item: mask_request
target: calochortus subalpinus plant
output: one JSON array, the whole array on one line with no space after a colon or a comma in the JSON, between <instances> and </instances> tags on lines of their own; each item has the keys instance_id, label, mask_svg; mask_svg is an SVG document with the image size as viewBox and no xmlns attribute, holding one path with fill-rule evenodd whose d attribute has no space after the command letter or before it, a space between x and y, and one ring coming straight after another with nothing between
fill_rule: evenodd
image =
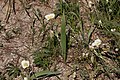
<instances>
[{"instance_id":1,"label":"calochortus subalpinus plant","mask_svg":"<svg viewBox=\"0 0 120 80\"><path fill-rule=\"evenodd\" d=\"M55 65L54 69L51 72L51 69L52 63L56 63L53 61L57 61L57 60L61 62L63 60L58 60L59 55L62 55L63 58L66 63L67 64L71 63L73 64L69 66L73 69L74 68L73 72L69 75L71 76L72 73L75 80L80 76L80 79L86 79L90 80L99 79L102 75L102 79L113 79L113 75L119 78L120 65L119 52L119 48L120 40L118 36L120 35L120 29L119 20L120 22L119 13L120 13L119 8L119 0L89 0L88 5L86 5L90 10L90 18L85 18L89 16L86 16L82 11L82 15L80 11L84 10L85 7L81 5L83 5L82 1L79 0L59 0L58 4L56 6L56 10L51 13L49 13L44 16L42 16L41 11L40 9L36 9L36 7L33 7L34 2L26 2L29 0L19 0L21 3L24 9L23 9L29 17L32 22L31 31L29 32L33 32L29 35L32 37L32 44L28 50L32 50L32 48L35 48L35 50L32 55L34 60L34 62L32 66L28 60L24 60L20 62L21 64L20 66L11 64L8 66L7 71L8 75L13 77L11 79L20 75L22 76L22 79L27 80L42 79L46 77L50 77L51 76L60 74L60 73L56 71L58 65ZM9 4L9 9L6 18L7 22L8 22L12 11L12 7L14 8L15 4L10 4L16 0L5 0L10 3ZM86 26L84 23L90 20L91 22L90 26ZM34 72L34 66L38 68L39 68L40 72ZM108 36L108 41L104 40L104 36ZM61 21L57 25L53 22L58 22L59 18ZM61 32L56 30L56 26L60 28ZM1 73L0 78L4 80L4 75L3 77ZM46 0L38 0L41 2L47 2ZM13 33L17 34L16 30L14 30ZM92 39L91 36L95 36L96 37ZM84 12L89 15L89 12ZM93 41L93 43L91 43L91 38ZM96 35L98 36L94 35L94 30ZM37 23L39 21L40 25ZM84 0L83 2L86 1L88 0ZM84 53L83 55L82 57L82 53ZM67 57L68 55L68 59L67 61ZM48 0L49 3L50 0ZM33 12L28 12L31 11ZM107 51L106 49L107 46ZM69 53L71 54L66 54Z\"/></svg>"}]
</instances>

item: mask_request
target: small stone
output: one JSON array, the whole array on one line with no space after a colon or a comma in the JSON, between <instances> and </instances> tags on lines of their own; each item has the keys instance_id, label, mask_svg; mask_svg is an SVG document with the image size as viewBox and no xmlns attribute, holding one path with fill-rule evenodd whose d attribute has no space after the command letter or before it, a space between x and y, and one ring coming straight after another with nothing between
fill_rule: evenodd
<instances>
[{"instance_id":1,"label":"small stone","mask_svg":"<svg viewBox=\"0 0 120 80\"><path fill-rule=\"evenodd\" d=\"M118 51L120 50L117 48L115 48L116 53Z\"/></svg>"},{"instance_id":2,"label":"small stone","mask_svg":"<svg viewBox=\"0 0 120 80\"><path fill-rule=\"evenodd\" d=\"M3 45L4 44L0 43L0 47L3 47Z\"/></svg>"}]
</instances>

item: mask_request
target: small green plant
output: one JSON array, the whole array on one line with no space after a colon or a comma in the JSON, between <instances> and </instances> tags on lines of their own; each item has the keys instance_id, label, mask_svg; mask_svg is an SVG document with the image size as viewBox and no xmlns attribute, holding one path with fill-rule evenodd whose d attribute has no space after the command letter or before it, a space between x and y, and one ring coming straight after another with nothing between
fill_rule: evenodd
<instances>
[{"instance_id":1,"label":"small green plant","mask_svg":"<svg viewBox=\"0 0 120 80\"><path fill-rule=\"evenodd\" d=\"M30 80L38 79L42 79L48 77L55 76L60 74L61 73L57 71L53 71L46 69L48 70L45 70L37 72L33 72L31 70L29 61L25 60L24 59L21 63L22 68L24 68L24 70L23 70L19 68L17 67L19 66L15 66L15 65L11 63L10 62L6 68L6 72L4 73L0 73L0 80L7 80L5 79L10 80L14 80L12 79L16 78L21 75L21 76L23 79L26 78ZM8 74L8 77L4 76L7 74ZM30 73L32 72L32 74Z\"/></svg>"},{"instance_id":2,"label":"small green plant","mask_svg":"<svg viewBox=\"0 0 120 80\"><path fill-rule=\"evenodd\" d=\"M2 73L1 71L0 73L0 80L6 80L6 78Z\"/></svg>"},{"instance_id":3,"label":"small green plant","mask_svg":"<svg viewBox=\"0 0 120 80\"><path fill-rule=\"evenodd\" d=\"M79 8L80 8L79 3L75 2L74 3L71 1L66 1L64 2L61 0L60 1L57 5L57 7L55 11L54 12L56 13L56 17L59 16L61 16L61 23L62 21L61 26L61 36L60 34L61 38L61 42L60 40L61 43L62 55L65 61L66 61L67 56L67 52L70 47L72 44L72 43L76 43L76 39L74 40L71 39L71 37L72 37L76 38L78 35L82 35L82 38L84 38L84 35L83 26L80 25L82 25L82 21L80 17L80 13ZM75 37L73 36L76 35Z\"/></svg>"},{"instance_id":4,"label":"small green plant","mask_svg":"<svg viewBox=\"0 0 120 80\"><path fill-rule=\"evenodd\" d=\"M120 19L120 15L119 17L120 13L120 3L119 5L120 1L118 0L109 0L108 2L100 0L99 3L96 4L97 8L96 6L97 9L96 10L95 16L96 14L96 19L95 23L98 22L99 26L97 26L101 29L103 29L107 31L107 32L110 31L112 30L110 29L116 29L116 31L120 32L120 23L119 25Z\"/></svg>"},{"instance_id":5,"label":"small green plant","mask_svg":"<svg viewBox=\"0 0 120 80\"><path fill-rule=\"evenodd\" d=\"M5 74L1 73L0 74L0 80L5 80L6 76L3 76L7 73L7 76L8 74L10 80L11 80L19 76L19 75L24 79L34 80L35 79L43 79L47 77L56 76L60 74L61 73L56 71L56 66L58 65L55 65L55 70L51 70L51 67L54 62L59 56L60 55L63 57L64 61L67 61L67 57L70 59L74 58L73 59L73 60L74 61L70 60L73 65L72 66L73 69L75 65L75 70L78 74L83 80L88 79L92 80L97 79L108 79L112 80L115 78L120 79L119 74L120 76L120 49L120 37L120 1L118 0L100 0L97 2L94 0L95 5L91 6L91 11L87 13L89 15L89 19L84 21L84 16L82 16L81 11L82 5L79 3L83 2L78 3L79 0L59 0L59 1L56 5L56 9L53 14L52 12L52 17L48 14L49 17L43 16L41 13L40 9L36 9L29 0L19 0L23 9L29 17L30 20L32 20L30 39L31 39L31 45L29 49L30 51L32 48L36 49L31 56L32 56L34 61L33 64L41 70L41 71L36 72L34 71L34 67L31 67L29 60L23 60L22 67L23 68L18 68L20 67L14 64L10 63L9 63L6 69L6 73ZM8 22L11 16L12 11L16 15L16 11L15 0L5 0L5 4L3 8L8 4L8 8L6 16L6 22ZM21 29L17 28L13 28L13 30L10 30L6 31L6 35L5 35L7 40L12 39L16 36L16 35L21 34ZM40 4L44 4L45 3L49 4L49 0L39 0ZM61 20L61 22L57 24L58 23L54 23L54 15L57 22L57 18ZM90 20L90 27L87 27L84 23L89 20ZM91 44L92 40L92 37L91 39L92 33L97 39L92 43ZM59 26L61 30L61 32L56 30ZM107 37L108 42L105 42L104 37ZM68 55L68 50L70 54L70 57L72 53L73 55L69 58ZM1 29L2 31L3 27L0 23L0 31ZM93 33L98 34L99 38ZM26 57L22 57L23 56L17 55L21 57L26 59ZM1 47L3 47L3 45L0 46ZM33 12L28 12L31 11ZM65 63L68 64L67 62ZM32 72L33 74L30 73Z\"/></svg>"},{"instance_id":6,"label":"small green plant","mask_svg":"<svg viewBox=\"0 0 120 80\"><path fill-rule=\"evenodd\" d=\"M29 78L32 80L37 78L41 79L40 78L50 77L51 76L55 76L61 73L58 72L50 71L47 70L45 71L38 72L34 74Z\"/></svg>"},{"instance_id":7,"label":"small green plant","mask_svg":"<svg viewBox=\"0 0 120 80\"><path fill-rule=\"evenodd\" d=\"M102 15L103 16L107 19L109 20L107 21L112 20L116 20L120 21L119 19L120 15L119 17L120 13L120 3L119 5L120 1L118 0L109 0L108 2L104 0L105 1L100 0L98 4L97 5L97 10L99 10Z\"/></svg>"},{"instance_id":8,"label":"small green plant","mask_svg":"<svg viewBox=\"0 0 120 80\"><path fill-rule=\"evenodd\" d=\"M5 36L7 40L12 39L15 37L15 33L14 35L13 31L9 30L10 31L7 31Z\"/></svg>"},{"instance_id":9,"label":"small green plant","mask_svg":"<svg viewBox=\"0 0 120 80\"><path fill-rule=\"evenodd\" d=\"M109 0L108 2L105 0L101 0L94 5L96 5L95 7L97 8L93 9L95 8L91 9L94 10L90 12L90 18L92 25L93 26L101 33L100 36L102 37L103 35L109 39L112 39L108 41L111 41L107 43L105 43L106 45L105 44L105 48L104 50L103 46L98 48L94 48L93 50L90 50L91 56L90 54L88 58L91 59L91 62L94 70L92 72L90 78L99 78L100 75L104 74L104 76L105 76L109 79L114 79L114 77L110 75L114 74L118 79L119 77L118 78L119 70L119 58L117 56L119 55L119 51L115 51L116 47L119 48L120 48L119 44L120 40L118 37L119 35L120 37L120 23L119 25L120 19L119 20L120 16L120 8L118 8L120 5L118 0ZM104 40L104 37L101 39ZM109 48L106 47L110 46L109 47ZM109 61L111 62L106 62ZM111 64L112 63L114 64Z\"/></svg>"},{"instance_id":10,"label":"small green plant","mask_svg":"<svg viewBox=\"0 0 120 80\"><path fill-rule=\"evenodd\" d=\"M120 3L119 5L120 1L118 0L109 0L108 2L100 0L99 3L96 4L97 7L95 15L96 15L95 18L96 16L96 21L94 23L98 25L96 26L101 32L102 33L103 33L109 37L114 37L115 42L116 46L120 48L120 46L116 44L119 44L120 43L120 39L117 37L120 36L120 15L119 17L120 13Z\"/></svg>"},{"instance_id":11,"label":"small green plant","mask_svg":"<svg viewBox=\"0 0 120 80\"><path fill-rule=\"evenodd\" d=\"M11 63L10 62L6 68L7 74L8 74L10 79L12 79L20 75L21 71L18 67Z\"/></svg>"},{"instance_id":12,"label":"small green plant","mask_svg":"<svg viewBox=\"0 0 120 80\"><path fill-rule=\"evenodd\" d=\"M38 51L33 54L34 58L34 64L35 62L36 66L43 67L45 69L49 66L50 62L50 56L51 58L50 51L48 49L44 49L44 47L42 51Z\"/></svg>"},{"instance_id":13,"label":"small green plant","mask_svg":"<svg viewBox=\"0 0 120 80\"><path fill-rule=\"evenodd\" d=\"M60 53L62 51L58 49L60 49L59 46L60 44L56 36L53 34L53 37L48 36L47 41L45 42L43 47L39 50L34 52L33 54L34 60L34 62L36 65L45 69L49 67L49 66L52 62L53 59L50 58L53 57L60 55L57 53Z\"/></svg>"}]
</instances>

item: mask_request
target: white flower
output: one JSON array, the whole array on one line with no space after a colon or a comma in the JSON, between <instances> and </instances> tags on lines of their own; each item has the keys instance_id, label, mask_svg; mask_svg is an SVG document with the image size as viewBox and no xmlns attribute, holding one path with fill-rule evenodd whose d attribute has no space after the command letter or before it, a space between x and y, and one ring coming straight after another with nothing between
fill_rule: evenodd
<instances>
[{"instance_id":1,"label":"white flower","mask_svg":"<svg viewBox=\"0 0 120 80\"><path fill-rule=\"evenodd\" d=\"M26 77L24 77L24 80L28 80L28 78Z\"/></svg>"},{"instance_id":2,"label":"white flower","mask_svg":"<svg viewBox=\"0 0 120 80\"><path fill-rule=\"evenodd\" d=\"M61 0L64 2L65 2L65 0Z\"/></svg>"},{"instance_id":3,"label":"white flower","mask_svg":"<svg viewBox=\"0 0 120 80\"><path fill-rule=\"evenodd\" d=\"M83 57L87 54L83 53L83 55L82 53Z\"/></svg>"},{"instance_id":4,"label":"white flower","mask_svg":"<svg viewBox=\"0 0 120 80\"><path fill-rule=\"evenodd\" d=\"M99 24L102 24L102 22L103 21L99 20Z\"/></svg>"},{"instance_id":5,"label":"white flower","mask_svg":"<svg viewBox=\"0 0 120 80\"><path fill-rule=\"evenodd\" d=\"M45 15L45 18L48 20L55 18L55 14L53 13Z\"/></svg>"},{"instance_id":6,"label":"white flower","mask_svg":"<svg viewBox=\"0 0 120 80\"><path fill-rule=\"evenodd\" d=\"M90 48L99 47L99 45L103 42L99 39L96 39L92 44L90 47Z\"/></svg>"},{"instance_id":7,"label":"white flower","mask_svg":"<svg viewBox=\"0 0 120 80\"><path fill-rule=\"evenodd\" d=\"M106 0L106 3L110 2L108 1L110 0Z\"/></svg>"},{"instance_id":8,"label":"white flower","mask_svg":"<svg viewBox=\"0 0 120 80\"><path fill-rule=\"evenodd\" d=\"M112 12L112 9L109 9L109 12Z\"/></svg>"},{"instance_id":9,"label":"white flower","mask_svg":"<svg viewBox=\"0 0 120 80\"><path fill-rule=\"evenodd\" d=\"M76 76L76 72L73 73L73 78L77 77Z\"/></svg>"},{"instance_id":10,"label":"white flower","mask_svg":"<svg viewBox=\"0 0 120 80\"><path fill-rule=\"evenodd\" d=\"M111 32L115 32L116 31L115 27L114 29L111 29Z\"/></svg>"},{"instance_id":11,"label":"white flower","mask_svg":"<svg viewBox=\"0 0 120 80\"><path fill-rule=\"evenodd\" d=\"M25 60L24 59L21 63L21 64L24 69L28 67L29 67L29 61Z\"/></svg>"}]
</instances>

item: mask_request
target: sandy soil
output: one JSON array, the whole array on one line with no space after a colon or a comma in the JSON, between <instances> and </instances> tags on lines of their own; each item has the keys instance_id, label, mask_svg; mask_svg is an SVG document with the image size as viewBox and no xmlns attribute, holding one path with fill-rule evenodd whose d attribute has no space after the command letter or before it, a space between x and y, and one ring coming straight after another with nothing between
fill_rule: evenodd
<instances>
[{"instance_id":1,"label":"sandy soil","mask_svg":"<svg viewBox=\"0 0 120 80\"><path fill-rule=\"evenodd\" d=\"M28 9L28 10L30 13L31 18L30 18L21 5L19 1L20 0L16 0L16 15L13 11L13 9L11 10L11 14L9 19L7 22L7 16L8 18L7 11L9 6L8 3L4 6L4 1L5 0L0 0L0 16L1 26L3 26L3 27L0 31L0 66L0 72L4 71L4 69L7 65L10 62L14 63L14 64L19 66L21 68L20 62L25 58L26 58L29 60L30 60L32 66L35 65L31 62L33 62L31 55L35 50L41 47L40 45L43 44L39 41L41 41L41 37L37 38L38 37L38 33L37 33L41 27L41 25L39 21L38 20L36 24L35 22L35 31L36 31L34 44L32 44L32 32L31 27L33 20L34 16L35 17L32 9ZM54 68L54 65L58 65L56 66L58 70L58 71L62 72L62 74L58 76L62 79L60 80L80 80L80 77L78 73L77 75L77 71L73 73L73 70L75 70L71 67L78 67L78 65L73 66L74 63L70 63L76 58L71 55L78 56L72 50L68 51L70 52L70 55L68 57L68 64L64 64L62 61L60 56L58 59L58 62L56 61L51 68L51 69ZM55 7L55 4L59 1L55 0L49 0L48 4L42 4L38 2L36 1L38 0L32 1L34 0L28 0L31 2L27 3L34 7L35 10L38 9L42 12L41 13L43 16L54 11ZM51 78L47 78L44 80L57 80L56 76ZM84 12L86 12L87 11L82 8L81 9L82 13L85 19ZM86 0L80 1L85 3ZM89 26L87 22L85 25L88 26ZM34 68L36 70L37 70L35 66ZM16 80L17 80L20 78L16 78ZM73 78L77 77L76 78L76 79ZM4 7L3 9L3 5Z\"/></svg>"}]
</instances>

